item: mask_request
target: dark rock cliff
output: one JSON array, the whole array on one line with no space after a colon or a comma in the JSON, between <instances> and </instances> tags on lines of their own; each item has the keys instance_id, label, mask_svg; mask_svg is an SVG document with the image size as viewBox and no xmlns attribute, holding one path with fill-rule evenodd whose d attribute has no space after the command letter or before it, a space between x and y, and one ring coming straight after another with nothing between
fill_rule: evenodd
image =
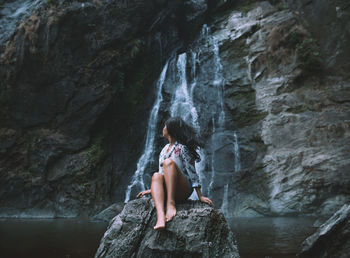
<instances>
[{"instance_id":1,"label":"dark rock cliff","mask_svg":"<svg viewBox=\"0 0 350 258\"><path fill-rule=\"evenodd\" d=\"M75 216L84 211L95 212L111 202L111 189L121 175L114 175L114 165L111 154L117 148L120 159L126 164L134 163L141 150L138 142L142 142L146 124L144 117L145 111L150 109L150 101L153 97L153 84L165 59L189 37L183 31L183 27L189 25L196 27L196 17L206 11L205 5L199 9L194 7L192 12L182 12L185 4L181 1L49 1L19 25L2 54L0 62L1 93L0 125L0 186L1 214L6 215L17 214L24 210L35 216Z\"/></svg>"}]
</instances>

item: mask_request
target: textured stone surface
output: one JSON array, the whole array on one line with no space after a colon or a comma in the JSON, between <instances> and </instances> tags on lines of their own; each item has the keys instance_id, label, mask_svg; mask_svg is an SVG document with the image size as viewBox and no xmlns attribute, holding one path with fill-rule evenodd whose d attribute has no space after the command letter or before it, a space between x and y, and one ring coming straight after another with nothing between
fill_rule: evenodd
<instances>
[{"instance_id":1,"label":"textured stone surface","mask_svg":"<svg viewBox=\"0 0 350 258\"><path fill-rule=\"evenodd\" d=\"M103 221L108 222L112 219L118 214L122 211L123 207L121 204L112 204L112 205L95 215L96 216L91 217L91 220L96 221Z\"/></svg>"},{"instance_id":2,"label":"textured stone surface","mask_svg":"<svg viewBox=\"0 0 350 258\"><path fill-rule=\"evenodd\" d=\"M28 9L28 18L17 27L3 51L0 60L0 154L0 216L11 216L15 211L21 213L32 209L49 213L55 216L76 216L82 213L94 214L111 203L113 185L122 183L121 174L133 169L129 164L134 164L140 149L137 145L143 138L145 128L144 109L148 110L153 97L152 88L161 64L180 40L179 11L183 6L183 1L137 1L96 0L80 2L76 1L48 1L32 14ZM200 16L206 10L195 8L196 13L193 18ZM24 1L13 1L14 9L20 4L25 7ZM9 19L10 13L0 19Z\"/></svg>"},{"instance_id":3,"label":"textured stone surface","mask_svg":"<svg viewBox=\"0 0 350 258\"><path fill-rule=\"evenodd\" d=\"M248 12L232 12L212 26L214 35L218 39L226 84L224 89L225 103L232 122L227 128L237 128L241 160L241 170L235 173L227 169L222 172L222 177L216 185L223 185L230 181L228 190L230 214L237 216L255 216L263 214L315 214L330 215L349 201L350 177L350 149L349 124L350 120L349 105L350 82L340 69L334 72L318 57L330 54L318 46L326 44L325 39L318 39L312 32L314 28L295 13L289 10L279 11L274 7L264 2L251 6ZM214 199L218 204L224 195L219 192ZM224 163L220 162L223 167L229 167L229 158ZM335 33L332 37L341 37Z\"/></svg>"},{"instance_id":4,"label":"textured stone surface","mask_svg":"<svg viewBox=\"0 0 350 258\"><path fill-rule=\"evenodd\" d=\"M302 244L300 252L298 257L317 257L321 258L326 257L334 257L345 258L349 256L350 250L350 205L345 205L339 210L323 224L319 228L315 233L307 238Z\"/></svg>"},{"instance_id":5,"label":"textured stone surface","mask_svg":"<svg viewBox=\"0 0 350 258\"><path fill-rule=\"evenodd\" d=\"M143 198L128 202L121 213L112 220L100 243L98 250L95 257L203 257L239 257L238 250L233 236L228 226L223 214L203 203L191 201L177 205L177 213L173 220L166 225L166 229L159 231L155 231L153 227L156 221L156 215L152 200L149 198Z\"/></svg>"}]
</instances>

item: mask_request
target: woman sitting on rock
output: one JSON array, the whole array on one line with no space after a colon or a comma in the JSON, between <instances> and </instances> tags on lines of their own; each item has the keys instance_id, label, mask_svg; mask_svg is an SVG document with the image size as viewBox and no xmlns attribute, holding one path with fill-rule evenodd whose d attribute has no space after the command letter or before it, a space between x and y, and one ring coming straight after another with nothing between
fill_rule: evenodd
<instances>
[{"instance_id":1,"label":"woman sitting on rock","mask_svg":"<svg viewBox=\"0 0 350 258\"><path fill-rule=\"evenodd\" d=\"M183 201L189 198L195 187L199 200L212 206L215 206L209 198L202 196L200 181L195 169L195 161L201 160L196 150L202 145L197 139L195 130L187 124L179 117L175 117L167 120L163 129L163 135L169 142L162 150L159 157L159 172L155 172L152 177L151 189L140 192L137 196L138 198L151 193L157 212L157 222L153 229L157 230L165 228L165 223L171 220L176 214L176 209L175 202ZM166 213L165 215L164 200L167 195L166 206Z\"/></svg>"}]
</instances>

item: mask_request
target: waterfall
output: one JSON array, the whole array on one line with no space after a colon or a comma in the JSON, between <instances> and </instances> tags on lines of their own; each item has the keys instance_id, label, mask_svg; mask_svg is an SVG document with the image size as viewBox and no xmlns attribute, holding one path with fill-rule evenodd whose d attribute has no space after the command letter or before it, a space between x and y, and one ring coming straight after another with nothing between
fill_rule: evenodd
<instances>
[{"instance_id":1,"label":"waterfall","mask_svg":"<svg viewBox=\"0 0 350 258\"><path fill-rule=\"evenodd\" d=\"M0 45L4 44L8 40L9 40L11 36L17 27L20 22L31 14L34 10L38 8L43 4L43 0L34 0L36 1L28 0L19 0L15 1L10 1L6 2L6 1L2 4L2 8L0 10Z\"/></svg>"},{"instance_id":2,"label":"waterfall","mask_svg":"<svg viewBox=\"0 0 350 258\"><path fill-rule=\"evenodd\" d=\"M225 217L228 217L228 189L229 185L227 183L224 187L223 201L221 206L220 209L223 213Z\"/></svg>"},{"instance_id":3,"label":"waterfall","mask_svg":"<svg viewBox=\"0 0 350 258\"><path fill-rule=\"evenodd\" d=\"M240 156L238 140L237 134L238 133L234 132L234 143L233 141L234 149L234 159L235 163L234 168L235 172L238 172L241 168L240 160ZM229 206L228 199L228 191L229 185L228 183L224 185L223 201L221 206L221 210L225 216L225 217L229 217L230 215L228 211Z\"/></svg>"},{"instance_id":4,"label":"waterfall","mask_svg":"<svg viewBox=\"0 0 350 258\"><path fill-rule=\"evenodd\" d=\"M170 108L170 112L171 116L181 116L184 120L192 125L196 130L200 130L198 119L198 114L193 102L193 93L196 85L195 72L196 60L196 55L192 52L192 62L191 73L194 77L192 82L189 87L187 80L186 68L187 64L187 53L183 53L178 56L178 60L176 64L177 76L178 84L176 87L175 93L172 99L172 103ZM199 153L201 160L199 163L196 163L196 170L202 183L204 179L202 171L205 165L205 154L201 149ZM196 199L195 191L193 192L189 199Z\"/></svg>"},{"instance_id":5,"label":"waterfall","mask_svg":"<svg viewBox=\"0 0 350 258\"><path fill-rule=\"evenodd\" d=\"M137 164L137 168L127 189L126 194L125 202L130 201L130 192L135 187L145 189L143 177L145 168L149 161L154 155L154 135L159 130L157 127L159 105L163 100L161 92L163 87L165 92L171 94L165 97L164 101L169 101L169 104L165 105L166 109L170 116L180 116L188 123L192 125L197 131L201 132L201 123L208 124L209 128L210 142L211 149L205 149L198 151L202 161L195 164L197 172L202 184L202 192L210 197L214 194L222 200L221 205L224 214L228 214L228 202L230 191L227 171L217 168L219 160L226 154L219 151L222 147L232 143L234 147L228 150L233 155L234 163L231 168L236 172L241 169L238 137L237 132L229 130L226 126L226 120L224 96L225 78L223 73L224 69L222 63L219 51L219 41L210 33L210 29L204 25L197 43L192 49L187 52L181 53L170 60L163 69L157 84L157 97L149 119L146 142L144 151ZM208 101L207 103L199 102L195 103L194 95L198 93L198 97ZM213 191L218 182L222 190L218 191ZM199 121L199 110L206 112ZM196 199L195 190L189 199ZM168 69L168 75L165 82L165 74ZM203 87L203 77L207 87ZM200 67L205 61L206 67ZM209 118L207 121L202 118ZM225 144L217 143L221 141Z\"/></svg>"},{"instance_id":6,"label":"waterfall","mask_svg":"<svg viewBox=\"0 0 350 258\"><path fill-rule=\"evenodd\" d=\"M170 111L171 116L181 116L185 121L189 121L197 129L199 129L198 117L197 111L193 103L193 96L191 96L189 92L186 73L187 57L187 53L183 53L178 56L177 67L177 76L179 81L179 85L176 88L175 94L174 94L171 106ZM192 94L193 92L191 89L190 91ZM194 84L191 88L195 86Z\"/></svg>"},{"instance_id":7,"label":"waterfall","mask_svg":"<svg viewBox=\"0 0 350 258\"><path fill-rule=\"evenodd\" d=\"M223 67L221 63L221 59L219 55L219 48L217 40L213 35L212 40L213 44L214 64L214 79L213 83L218 89L218 98L220 101L220 108L219 123L219 127L224 127L225 119L224 101L223 98L224 84L225 82L223 74Z\"/></svg>"},{"instance_id":8,"label":"waterfall","mask_svg":"<svg viewBox=\"0 0 350 258\"><path fill-rule=\"evenodd\" d=\"M240 158L240 154L238 140L237 134L238 133L234 132L234 150L235 166L235 172L237 172L237 171L241 170Z\"/></svg>"},{"instance_id":9,"label":"waterfall","mask_svg":"<svg viewBox=\"0 0 350 258\"><path fill-rule=\"evenodd\" d=\"M219 113L219 117L215 119L215 114L213 114L212 119L212 136L218 131L223 131L225 126L225 113L223 93L224 91L225 79L223 75L223 68L220 57L219 52L219 47L218 40L214 36L210 34L210 30L205 24L202 30L201 37L205 39L206 47L210 49L212 53L213 63L213 72L214 72L212 80L213 85L217 90L217 98L219 101L219 112L214 113ZM210 196L214 186L215 176L215 169L214 165L215 155L215 151L213 148L211 156L211 176L210 181L208 185L208 192ZM214 141L214 139L211 140Z\"/></svg>"},{"instance_id":10,"label":"waterfall","mask_svg":"<svg viewBox=\"0 0 350 258\"><path fill-rule=\"evenodd\" d=\"M154 145L155 135L157 131L158 113L160 105L163 99L162 94L162 88L164 83L165 77L168 67L168 61L165 65L157 82L157 96L148 120L148 124L145 145L143 153L137 163L137 168L132 178L131 182L128 186L127 189L124 203L127 203L130 199L130 195L133 187L138 187L142 190L145 190L145 186L143 177L144 175L145 168L152 158L154 153Z\"/></svg>"}]
</instances>

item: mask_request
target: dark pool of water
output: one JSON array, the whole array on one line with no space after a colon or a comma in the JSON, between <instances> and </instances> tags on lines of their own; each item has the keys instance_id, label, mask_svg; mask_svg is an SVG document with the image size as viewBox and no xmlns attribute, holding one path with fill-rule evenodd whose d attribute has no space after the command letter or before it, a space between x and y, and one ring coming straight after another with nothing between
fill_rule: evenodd
<instances>
[{"instance_id":1,"label":"dark pool of water","mask_svg":"<svg viewBox=\"0 0 350 258\"><path fill-rule=\"evenodd\" d=\"M22 219L0 219L0 258L45 258L82 258L93 257L98 247L100 241L109 223L92 222L75 219L26 220Z\"/></svg>"},{"instance_id":2,"label":"dark pool of water","mask_svg":"<svg viewBox=\"0 0 350 258\"><path fill-rule=\"evenodd\" d=\"M306 217L301 218L295 217L277 217L275 218L234 218L228 220L230 226L236 237L241 258L295 258L296 254L300 248L300 244L318 228L313 227L316 218Z\"/></svg>"},{"instance_id":3,"label":"dark pool of water","mask_svg":"<svg viewBox=\"0 0 350 258\"><path fill-rule=\"evenodd\" d=\"M75 219L30 220L16 219L0 219L0 257L3 258L53 258L57 257L68 258L82 258L93 257L98 247L100 241L109 223L92 222ZM280 218L236 218L228 220L229 224L235 234L238 244L240 254L242 258L285 258L294 257L298 249L301 242L309 235L315 231L313 224L315 218Z\"/></svg>"}]
</instances>

